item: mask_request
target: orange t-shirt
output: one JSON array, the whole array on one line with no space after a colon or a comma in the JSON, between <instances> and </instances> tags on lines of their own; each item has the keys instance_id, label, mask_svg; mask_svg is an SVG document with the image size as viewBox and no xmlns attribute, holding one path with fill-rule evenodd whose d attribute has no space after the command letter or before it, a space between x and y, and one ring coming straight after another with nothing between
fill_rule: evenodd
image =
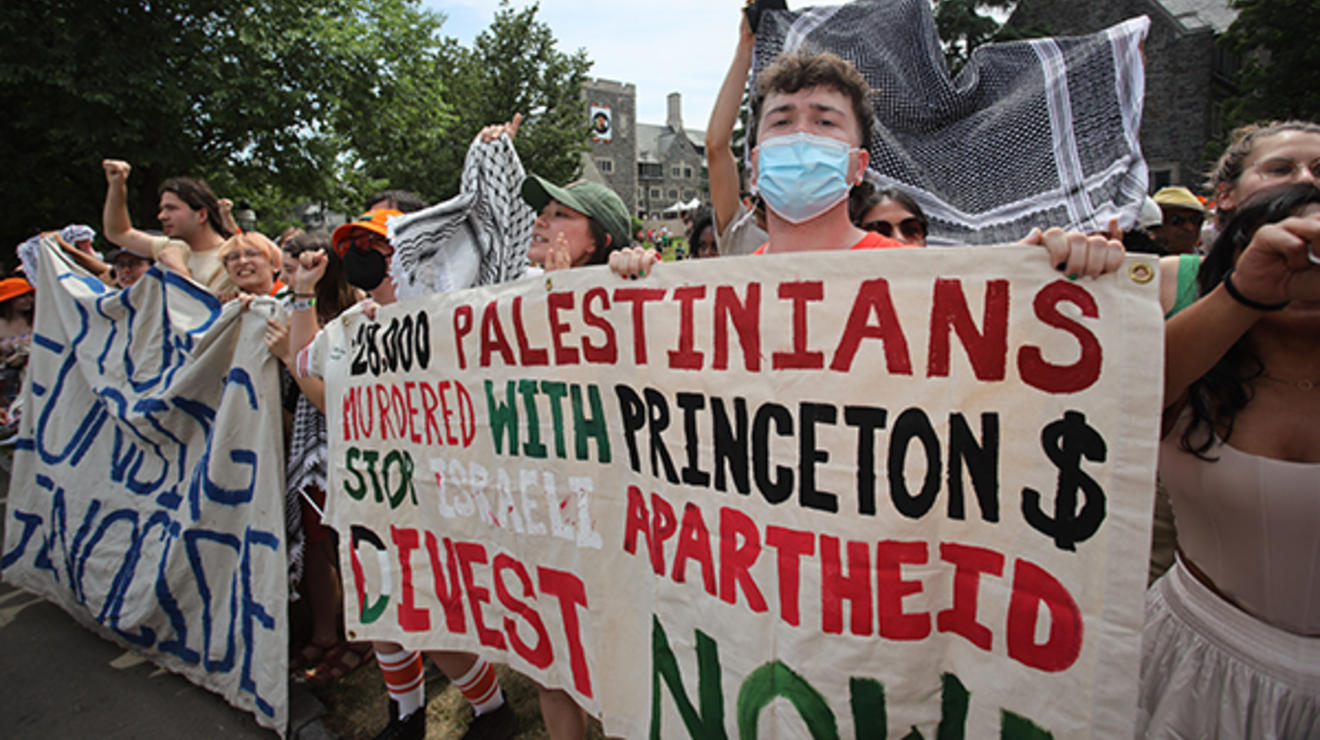
<instances>
[{"instance_id":1,"label":"orange t-shirt","mask_svg":"<svg viewBox=\"0 0 1320 740\"><path fill-rule=\"evenodd\" d=\"M882 235L876 232L866 232L865 236L850 248L851 250L864 249L903 248L912 246ZM768 241L751 254L756 255L761 255L765 253L769 245Z\"/></svg>"}]
</instances>

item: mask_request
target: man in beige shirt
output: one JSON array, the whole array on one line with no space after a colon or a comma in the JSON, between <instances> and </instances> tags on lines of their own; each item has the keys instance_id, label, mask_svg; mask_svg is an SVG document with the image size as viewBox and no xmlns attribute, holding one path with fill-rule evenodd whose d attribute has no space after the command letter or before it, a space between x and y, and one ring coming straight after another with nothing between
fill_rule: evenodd
<instances>
[{"instance_id":1,"label":"man in beige shirt","mask_svg":"<svg viewBox=\"0 0 1320 740\"><path fill-rule=\"evenodd\" d=\"M170 178L161 185L158 218L165 236L154 236L133 228L127 207L126 181L132 166L121 160L107 159L102 162L107 181L107 193L103 211L103 234L109 241L130 252L160 261L162 265L188 276L217 293L231 293L236 291L216 254L219 247L232 233L223 221L219 203L209 187L202 181L183 177Z\"/></svg>"}]
</instances>

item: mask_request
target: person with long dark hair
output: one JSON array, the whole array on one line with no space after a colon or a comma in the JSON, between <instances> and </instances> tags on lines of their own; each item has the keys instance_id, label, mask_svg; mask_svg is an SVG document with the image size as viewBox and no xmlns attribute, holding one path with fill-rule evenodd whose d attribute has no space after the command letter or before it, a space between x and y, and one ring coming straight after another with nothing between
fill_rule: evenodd
<instances>
[{"instance_id":1,"label":"person with long dark hair","mask_svg":"<svg viewBox=\"0 0 1320 740\"><path fill-rule=\"evenodd\" d=\"M1320 436L1314 429L1320 407L1320 187L1304 182L1261 189L1237 202L1197 274L1200 299L1166 321L1165 420L1158 472L1171 496L1178 529L1178 560L1149 592L1144 635L1138 737L1304 737L1320 727L1320 453Z\"/></svg>"},{"instance_id":2,"label":"person with long dark hair","mask_svg":"<svg viewBox=\"0 0 1320 740\"><path fill-rule=\"evenodd\" d=\"M907 245L925 247L929 222L922 209L909 194L896 188L877 188L869 182L863 182L852 189L849 196L849 215L854 224L863 230L878 233Z\"/></svg>"},{"instance_id":3,"label":"person with long dark hair","mask_svg":"<svg viewBox=\"0 0 1320 740\"><path fill-rule=\"evenodd\" d=\"M694 258L710 258L719 256L718 242L714 232L713 212L710 208L704 207L696 212L687 238Z\"/></svg>"},{"instance_id":4,"label":"person with long dark hair","mask_svg":"<svg viewBox=\"0 0 1320 740\"><path fill-rule=\"evenodd\" d=\"M321 520L327 488L328 439L325 417L295 385L291 374L295 361L288 344L288 328L283 322L268 320L266 343L288 371L283 374L286 412L291 410L286 451L286 504L290 526L295 528L289 535L290 582L306 600L311 627L309 640L293 654L289 667L311 683L326 686L371 661L371 643L346 641L342 633L342 600L339 589L340 580L332 532ZM292 276L297 270L302 253L325 254L326 273L311 295L303 297L314 304L317 325L322 327L359 301L357 292L346 282L342 262L332 247L329 233L300 233L288 239L283 250L282 273ZM289 291L289 301L300 300Z\"/></svg>"},{"instance_id":5,"label":"person with long dark hair","mask_svg":"<svg viewBox=\"0 0 1320 740\"><path fill-rule=\"evenodd\" d=\"M219 201L206 183L192 178L176 177L168 179L160 186L158 219L165 233L157 238L132 226L127 206L127 180L132 167L123 160L107 159L102 162L107 182L107 191L103 211L103 235L113 244L143 257L159 261L171 269L188 276L218 293L235 293L235 288L218 256L218 249L234 232L223 222Z\"/></svg>"}]
</instances>

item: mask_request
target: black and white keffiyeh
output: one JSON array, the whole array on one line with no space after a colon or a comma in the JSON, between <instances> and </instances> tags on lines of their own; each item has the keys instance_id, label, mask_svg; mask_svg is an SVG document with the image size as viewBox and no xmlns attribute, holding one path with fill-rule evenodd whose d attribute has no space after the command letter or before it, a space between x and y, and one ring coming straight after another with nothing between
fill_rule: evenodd
<instances>
[{"instance_id":1,"label":"black and white keffiyeh","mask_svg":"<svg viewBox=\"0 0 1320 740\"><path fill-rule=\"evenodd\" d=\"M1133 224L1147 187L1147 171L1138 140L1145 78L1139 47L1150 25L1144 15L1091 35L1036 39L979 46L956 78L949 79L929 0L859 0L848 5L763 12L758 26L753 69L758 74L782 52L803 48L834 53L856 65L875 92L876 133L868 176L878 187L897 187L912 195L930 219L930 244L989 244L1015 241L1037 226L1061 226L1084 231L1105 231L1111 217L1127 228Z\"/></svg>"},{"instance_id":2,"label":"black and white keffiyeh","mask_svg":"<svg viewBox=\"0 0 1320 740\"><path fill-rule=\"evenodd\" d=\"M491 142L476 141L469 149L462 174L460 194L447 201L388 221L390 240L395 249L391 269L398 299L508 281L522 277L528 265L526 252L536 214L521 197L520 190L525 174L510 137L504 135Z\"/></svg>"}]
</instances>

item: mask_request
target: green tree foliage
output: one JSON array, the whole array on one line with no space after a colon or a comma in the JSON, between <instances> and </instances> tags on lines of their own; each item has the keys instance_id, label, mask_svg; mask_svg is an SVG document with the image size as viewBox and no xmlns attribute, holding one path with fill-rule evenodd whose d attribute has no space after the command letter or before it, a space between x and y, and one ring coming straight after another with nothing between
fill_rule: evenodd
<instances>
[{"instance_id":1,"label":"green tree foliage","mask_svg":"<svg viewBox=\"0 0 1320 740\"><path fill-rule=\"evenodd\" d=\"M205 0L24 0L0 6L0 97L6 113L0 125L0 154L8 169L0 194L8 207L0 217L0 235L12 245L35 232L76 221L99 225L105 184L99 160L110 156L131 162L130 205L135 225L154 227L158 182L173 175L205 176L219 195L251 200L260 215L259 228L277 234L297 202L312 200L354 214L366 192L386 186L405 187L437 200L455 192L465 149L482 124L505 120L515 111L528 115L517 144L530 168L560 181L573 176L586 139L579 90L589 64L584 53L557 53L550 28L536 19L536 6L517 12L504 6L470 51L439 35L444 16L421 8L419 0L251 0L242 4Z\"/></svg>"},{"instance_id":2,"label":"green tree foliage","mask_svg":"<svg viewBox=\"0 0 1320 740\"><path fill-rule=\"evenodd\" d=\"M559 50L550 26L537 19L538 4L515 10L504 0L491 25L475 39L470 49L454 45L447 47L448 87L455 102L456 135L437 150L433 162L419 163L427 173L428 183L418 183L419 191L441 196L457 192L460 169L469 143L482 126L509 120L516 113L522 113L525 119L517 135L517 149L526 169L555 182L569 182L581 172L581 153L589 149L589 130L582 100L582 87L591 64L583 49L568 54Z\"/></svg>"},{"instance_id":3,"label":"green tree foliage","mask_svg":"<svg viewBox=\"0 0 1320 740\"><path fill-rule=\"evenodd\" d=\"M945 46L946 62L952 75L956 75L969 58L972 50L983 43L1000 40L997 36L1003 24L982 11L994 9L1006 11L1016 5L1016 0L934 0L935 20L939 35Z\"/></svg>"},{"instance_id":4,"label":"green tree foliage","mask_svg":"<svg viewBox=\"0 0 1320 740\"><path fill-rule=\"evenodd\" d=\"M9 41L0 48L0 90L9 113L4 120L4 158L11 171L1 190L5 202L20 205L6 210L0 230L11 242L37 229L56 227L74 219L98 224L105 183L98 162L105 157L124 158L135 166L130 181L134 220L146 226L154 223L157 184L166 177L183 174L208 177L221 194L243 195L234 189L286 192L324 199L336 195L337 142L328 133L334 112L371 88L374 73L392 60L381 52L413 40L414 29L438 28L440 18L417 10L407 0L261 0L240 4L201 0L160 0L114 3L91 0L27 0L3 5L0 28ZM371 46L342 43L355 35L373 38Z\"/></svg>"},{"instance_id":5,"label":"green tree foliage","mask_svg":"<svg viewBox=\"0 0 1320 740\"><path fill-rule=\"evenodd\" d=\"M331 70L334 88L340 91L338 104L328 115L328 128L340 154L341 176L353 197L349 204L334 204L354 215L364 195L387 187L408 189L432 199L441 194L434 171L434 152L447 148L454 140L467 138L450 102L448 61L458 44L439 35L442 17L413 8L416 0L395 0L386 7L376 9L373 18L343 19L327 31L335 46L352 50L351 63ZM393 33L375 33L375 26L394 29Z\"/></svg>"},{"instance_id":6,"label":"green tree foliage","mask_svg":"<svg viewBox=\"0 0 1320 740\"><path fill-rule=\"evenodd\" d=\"M1285 119L1320 120L1320 46L1315 42L1320 31L1320 5L1313 0L1235 0L1232 6L1239 11L1238 17L1221 39L1220 44L1244 58L1236 79L1239 94L1227 102L1226 119L1233 126L1266 119Z\"/></svg>"}]
</instances>

